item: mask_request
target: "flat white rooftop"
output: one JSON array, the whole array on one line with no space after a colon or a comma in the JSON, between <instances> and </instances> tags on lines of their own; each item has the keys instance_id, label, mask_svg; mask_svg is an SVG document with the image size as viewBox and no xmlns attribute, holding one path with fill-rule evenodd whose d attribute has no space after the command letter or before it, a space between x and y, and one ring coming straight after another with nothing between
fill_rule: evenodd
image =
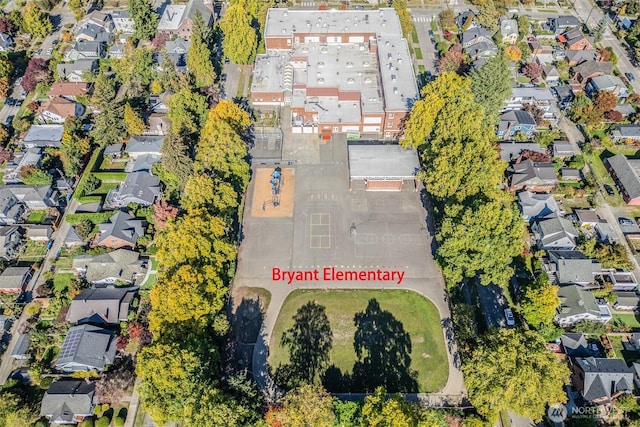
<instances>
[{"instance_id":1,"label":"flat white rooftop","mask_svg":"<svg viewBox=\"0 0 640 427\"><path fill-rule=\"evenodd\" d=\"M383 145L349 145L348 150L350 175L350 179L414 179L420 167L417 151L413 149L404 149L398 145L385 144Z\"/></svg>"},{"instance_id":2,"label":"flat white rooftop","mask_svg":"<svg viewBox=\"0 0 640 427\"><path fill-rule=\"evenodd\" d=\"M177 30L178 29L183 15L186 9L186 4L179 5L177 4L171 4L166 6L165 10L158 24L158 30L161 31Z\"/></svg>"}]
</instances>

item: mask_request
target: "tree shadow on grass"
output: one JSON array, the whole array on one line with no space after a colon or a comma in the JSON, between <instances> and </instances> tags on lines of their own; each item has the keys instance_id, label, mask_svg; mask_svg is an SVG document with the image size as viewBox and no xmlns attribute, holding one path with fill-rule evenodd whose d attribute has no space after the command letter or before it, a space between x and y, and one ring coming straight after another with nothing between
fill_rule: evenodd
<instances>
[{"instance_id":1,"label":"tree shadow on grass","mask_svg":"<svg viewBox=\"0 0 640 427\"><path fill-rule=\"evenodd\" d=\"M389 393L402 392L418 392L417 372L410 368L411 362L410 352L412 348L410 336L404 329L403 324L388 311L382 310L376 299L371 299L365 311L355 314L354 321L357 329L354 340L354 348L358 359L354 365L351 381L353 390L365 392L373 392L377 386L383 386Z\"/></svg>"}]
</instances>

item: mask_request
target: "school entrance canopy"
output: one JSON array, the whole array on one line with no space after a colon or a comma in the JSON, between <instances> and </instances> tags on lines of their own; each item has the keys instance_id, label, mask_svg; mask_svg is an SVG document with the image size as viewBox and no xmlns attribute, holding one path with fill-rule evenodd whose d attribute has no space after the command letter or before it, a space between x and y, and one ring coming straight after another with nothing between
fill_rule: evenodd
<instances>
[{"instance_id":1,"label":"school entrance canopy","mask_svg":"<svg viewBox=\"0 0 640 427\"><path fill-rule=\"evenodd\" d=\"M416 149L404 149L400 146L395 144L368 144L354 143L348 145L350 180L350 189L362 188L363 183L366 190L375 191L399 191L403 189L405 182L410 182L415 189L416 174L421 169Z\"/></svg>"}]
</instances>

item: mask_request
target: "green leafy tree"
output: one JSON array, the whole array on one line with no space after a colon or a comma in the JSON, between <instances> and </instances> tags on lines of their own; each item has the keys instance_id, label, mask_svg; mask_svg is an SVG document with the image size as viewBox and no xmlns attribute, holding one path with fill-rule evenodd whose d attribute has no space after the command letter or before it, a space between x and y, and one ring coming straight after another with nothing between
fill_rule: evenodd
<instances>
[{"instance_id":1,"label":"green leafy tree","mask_svg":"<svg viewBox=\"0 0 640 427\"><path fill-rule=\"evenodd\" d=\"M411 427L418 424L418 418L416 412L406 400L398 393L386 398L386 390L382 387L378 387L373 394L366 396L362 408L362 413L363 425L371 427Z\"/></svg>"},{"instance_id":2,"label":"green leafy tree","mask_svg":"<svg viewBox=\"0 0 640 427\"><path fill-rule=\"evenodd\" d=\"M215 80L215 71L212 59L212 53L207 43L206 30L204 22L199 12L197 12L194 22L194 29L189 49L187 55L187 67L195 82L196 87L205 87L212 86Z\"/></svg>"},{"instance_id":3,"label":"green leafy tree","mask_svg":"<svg viewBox=\"0 0 640 427\"><path fill-rule=\"evenodd\" d=\"M447 8L440 13L439 17L440 25L443 29L447 29L451 30L456 28L455 15L454 10Z\"/></svg>"},{"instance_id":4,"label":"green leafy tree","mask_svg":"<svg viewBox=\"0 0 640 427\"><path fill-rule=\"evenodd\" d=\"M83 0L69 0L67 4L73 13L76 21L80 21L84 15L85 13L85 5Z\"/></svg>"},{"instance_id":5,"label":"green leafy tree","mask_svg":"<svg viewBox=\"0 0 640 427\"><path fill-rule=\"evenodd\" d=\"M107 105L103 111L95 117L95 126L91 132L93 137L94 142L103 147L111 143L115 143L123 141L127 135L127 130L124 121L124 106L120 103L113 101Z\"/></svg>"},{"instance_id":6,"label":"green leafy tree","mask_svg":"<svg viewBox=\"0 0 640 427\"><path fill-rule=\"evenodd\" d=\"M9 77L11 76L14 70L14 66L10 60L5 56L0 56L0 78Z\"/></svg>"},{"instance_id":7,"label":"green leafy tree","mask_svg":"<svg viewBox=\"0 0 640 427\"><path fill-rule=\"evenodd\" d=\"M335 422L335 416L331 396L321 387L309 385L304 385L291 391L283 398L280 406L270 410L265 417L267 424L272 426L291 427L333 427Z\"/></svg>"},{"instance_id":8,"label":"green leafy tree","mask_svg":"<svg viewBox=\"0 0 640 427\"><path fill-rule=\"evenodd\" d=\"M333 336L326 312L325 307L314 302L310 301L298 309L293 318L294 323L292 327L286 330L281 337L281 345L289 348L289 364L291 371L295 376L295 382L313 384L327 366L330 358L329 354L333 343Z\"/></svg>"},{"instance_id":9,"label":"green leafy tree","mask_svg":"<svg viewBox=\"0 0 640 427\"><path fill-rule=\"evenodd\" d=\"M166 117L171 121L171 126L170 131L176 135L183 135L194 134L200 130L206 117L207 107L206 99L201 95L189 89L183 89L171 96L168 102L169 110Z\"/></svg>"},{"instance_id":10,"label":"green leafy tree","mask_svg":"<svg viewBox=\"0 0 640 427\"><path fill-rule=\"evenodd\" d=\"M519 212L515 206L506 198L489 200L476 199L465 205L449 205L445 207L445 217L436 236L440 246L437 250L437 259L450 283L459 283L464 277L471 278L479 274L483 284L493 283L506 286L514 271L510 266L513 258L522 252L523 227Z\"/></svg>"},{"instance_id":11,"label":"green leafy tree","mask_svg":"<svg viewBox=\"0 0 640 427\"><path fill-rule=\"evenodd\" d=\"M493 34L497 32L499 28L499 18L500 14L493 1L494 0L486 0L486 1L478 5L479 14L476 19L477 23L483 27L487 29Z\"/></svg>"},{"instance_id":12,"label":"green leafy tree","mask_svg":"<svg viewBox=\"0 0 640 427\"><path fill-rule=\"evenodd\" d=\"M164 143L161 149L162 158L161 159L161 165L164 170L165 175L169 175L168 179L175 184L175 188L183 188L193 171L193 162L189 154L189 148L183 143L183 139L180 135L169 134L165 139Z\"/></svg>"},{"instance_id":13,"label":"green leafy tree","mask_svg":"<svg viewBox=\"0 0 640 427\"><path fill-rule=\"evenodd\" d=\"M27 165L29 166L24 166L20 169L19 174L20 178L24 184L29 185L50 185L52 182L52 175L46 171L38 168L32 165Z\"/></svg>"},{"instance_id":14,"label":"green leafy tree","mask_svg":"<svg viewBox=\"0 0 640 427\"><path fill-rule=\"evenodd\" d=\"M131 15L131 17L134 22L134 40L149 40L156 34L159 17L155 12L151 0L127 0L127 9Z\"/></svg>"},{"instance_id":15,"label":"green leafy tree","mask_svg":"<svg viewBox=\"0 0 640 427\"><path fill-rule=\"evenodd\" d=\"M548 405L567 401L563 386L569 383L569 371L566 365L558 361L553 354L546 349L544 340L535 332L500 328L489 332L484 336L480 345L475 348L463 366L465 381L471 403L475 406L480 415L493 422L501 411L508 410L539 422L545 413Z\"/></svg>"},{"instance_id":16,"label":"green leafy tree","mask_svg":"<svg viewBox=\"0 0 640 427\"><path fill-rule=\"evenodd\" d=\"M519 15L517 19L518 27L518 40L522 40L529 34L530 30L530 23L528 18L524 15Z\"/></svg>"},{"instance_id":17,"label":"green leafy tree","mask_svg":"<svg viewBox=\"0 0 640 427\"><path fill-rule=\"evenodd\" d=\"M503 56L499 55L490 59L479 69L472 72L471 77L471 90L477 103L483 106L488 115L496 116L503 106L506 99L510 96L512 91L511 87L512 75L509 70L507 61Z\"/></svg>"},{"instance_id":18,"label":"green leafy tree","mask_svg":"<svg viewBox=\"0 0 640 427\"><path fill-rule=\"evenodd\" d=\"M405 38L409 39L410 35L414 29L413 21L411 16L408 10L408 5L406 0L393 0L391 4L395 11L398 16L400 23L403 35Z\"/></svg>"},{"instance_id":19,"label":"green leafy tree","mask_svg":"<svg viewBox=\"0 0 640 427\"><path fill-rule=\"evenodd\" d=\"M526 289L524 298L521 304L523 314L528 323L535 328L542 326L549 326L552 324L557 308L560 304L558 296L558 287L549 283L545 283L540 286L532 285Z\"/></svg>"},{"instance_id":20,"label":"green leafy tree","mask_svg":"<svg viewBox=\"0 0 640 427\"><path fill-rule=\"evenodd\" d=\"M80 118L69 118L65 121L60 150L60 158L62 162L65 175L70 177L78 175L82 167L84 158L90 149L90 143L88 138L82 136L82 122Z\"/></svg>"},{"instance_id":21,"label":"green leafy tree","mask_svg":"<svg viewBox=\"0 0 640 427\"><path fill-rule=\"evenodd\" d=\"M248 64L252 62L257 50L258 37L256 31L251 24L250 16L241 4L237 4L228 8L220 24L220 27L224 33L223 48L225 55L231 62L239 64Z\"/></svg>"},{"instance_id":22,"label":"green leafy tree","mask_svg":"<svg viewBox=\"0 0 640 427\"><path fill-rule=\"evenodd\" d=\"M129 103L125 103L123 114L123 119L125 123L128 135L139 135L145 132L146 128L144 121L137 112L133 109Z\"/></svg>"},{"instance_id":23,"label":"green leafy tree","mask_svg":"<svg viewBox=\"0 0 640 427\"><path fill-rule=\"evenodd\" d=\"M48 14L32 3L26 6L23 15L25 31L36 37L43 38L53 31L53 26Z\"/></svg>"},{"instance_id":24,"label":"green leafy tree","mask_svg":"<svg viewBox=\"0 0 640 427\"><path fill-rule=\"evenodd\" d=\"M361 424L361 408L359 403L351 401L343 401L335 397L333 399L334 411L336 415L336 425L347 427L359 427Z\"/></svg>"},{"instance_id":25,"label":"green leafy tree","mask_svg":"<svg viewBox=\"0 0 640 427\"><path fill-rule=\"evenodd\" d=\"M194 175L189 178L186 183L183 196L180 202L183 208L187 210L202 209L206 209L215 214L219 214L226 217L238 207L238 194L229 183L224 182L203 173Z\"/></svg>"}]
</instances>

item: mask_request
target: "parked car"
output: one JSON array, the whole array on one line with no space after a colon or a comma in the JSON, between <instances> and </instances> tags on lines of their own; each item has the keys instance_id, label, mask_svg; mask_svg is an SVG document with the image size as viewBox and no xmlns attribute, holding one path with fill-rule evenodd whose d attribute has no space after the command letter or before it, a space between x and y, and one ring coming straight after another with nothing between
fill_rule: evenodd
<instances>
[{"instance_id":1,"label":"parked car","mask_svg":"<svg viewBox=\"0 0 640 427\"><path fill-rule=\"evenodd\" d=\"M59 40L56 39L52 41L52 45L55 46L59 43Z\"/></svg>"},{"instance_id":2,"label":"parked car","mask_svg":"<svg viewBox=\"0 0 640 427\"><path fill-rule=\"evenodd\" d=\"M615 194L613 188L608 184L604 184L604 186L606 193L610 196L614 196Z\"/></svg>"},{"instance_id":3,"label":"parked car","mask_svg":"<svg viewBox=\"0 0 640 427\"><path fill-rule=\"evenodd\" d=\"M633 74L628 72L624 74L626 75L625 76L629 81L630 82L634 82L635 80L635 78Z\"/></svg>"},{"instance_id":4,"label":"parked car","mask_svg":"<svg viewBox=\"0 0 640 427\"><path fill-rule=\"evenodd\" d=\"M504 311L507 325L509 326L513 326L515 325L515 321L511 308L506 308Z\"/></svg>"},{"instance_id":5,"label":"parked car","mask_svg":"<svg viewBox=\"0 0 640 427\"><path fill-rule=\"evenodd\" d=\"M51 55L52 51L53 53L53 48L51 47L46 50L46 55Z\"/></svg>"},{"instance_id":6,"label":"parked car","mask_svg":"<svg viewBox=\"0 0 640 427\"><path fill-rule=\"evenodd\" d=\"M15 116L11 115L7 117L5 121L5 125L7 126L11 126L12 122L14 118L14 117Z\"/></svg>"},{"instance_id":7,"label":"parked car","mask_svg":"<svg viewBox=\"0 0 640 427\"><path fill-rule=\"evenodd\" d=\"M39 56L42 52L42 49L38 49L35 53L35 56Z\"/></svg>"},{"instance_id":8,"label":"parked car","mask_svg":"<svg viewBox=\"0 0 640 427\"><path fill-rule=\"evenodd\" d=\"M11 106L15 106L16 100L13 98L8 98L7 103L7 105Z\"/></svg>"},{"instance_id":9,"label":"parked car","mask_svg":"<svg viewBox=\"0 0 640 427\"><path fill-rule=\"evenodd\" d=\"M633 226L634 224L634 222L627 218L623 217L619 217L618 220L619 224L623 226Z\"/></svg>"}]
</instances>

